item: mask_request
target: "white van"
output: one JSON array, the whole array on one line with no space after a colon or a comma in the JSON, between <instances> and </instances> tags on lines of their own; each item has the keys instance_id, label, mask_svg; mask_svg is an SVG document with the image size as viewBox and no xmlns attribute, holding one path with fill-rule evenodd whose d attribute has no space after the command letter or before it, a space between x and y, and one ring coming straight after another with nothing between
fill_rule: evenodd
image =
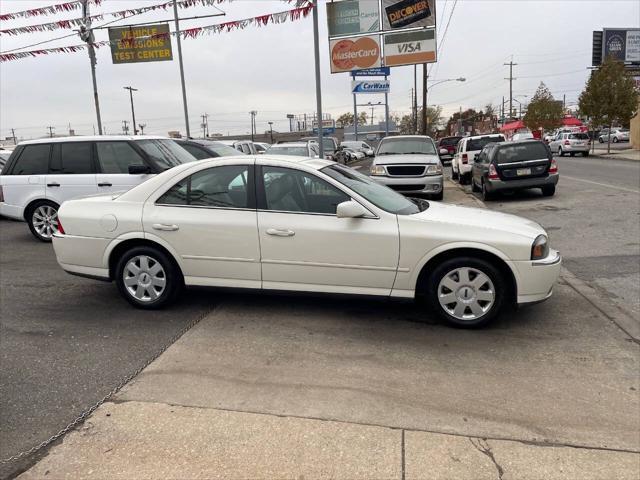
<instances>
[{"instance_id":1,"label":"white van","mask_svg":"<svg viewBox=\"0 0 640 480\"><path fill-rule=\"evenodd\" d=\"M126 191L154 175L179 164L195 161L194 157L172 140L163 137L145 136L76 136L72 137L50 138L21 142L8 159L0 177L0 215L27 222L32 233L39 240L50 243L52 235L57 231L57 211L62 202L73 198Z\"/></svg>"},{"instance_id":2,"label":"white van","mask_svg":"<svg viewBox=\"0 0 640 480\"><path fill-rule=\"evenodd\" d=\"M505 141L505 137L501 134L487 134L465 137L461 138L457 144L457 148L451 163L452 169L452 179L458 179L461 184L470 183L472 169L475 157L487 144Z\"/></svg>"}]
</instances>

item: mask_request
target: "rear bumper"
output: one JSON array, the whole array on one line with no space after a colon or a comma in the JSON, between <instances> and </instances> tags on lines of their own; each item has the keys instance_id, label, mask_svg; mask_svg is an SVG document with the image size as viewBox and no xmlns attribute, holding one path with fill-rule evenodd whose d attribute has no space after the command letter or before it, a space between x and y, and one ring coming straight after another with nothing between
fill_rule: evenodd
<instances>
[{"instance_id":1,"label":"rear bumper","mask_svg":"<svg viewBox=\"0 0 640 480\"><path fill-rule=\"evenodd\" d=\"M433 176L407 177L370 176L372 179L397 191L403 193L413 193L438 194L443 191L443 175L434 175Z\"/></svg>"},{"instance_id":2,"label":"rear bumper","mask_svg":"<svg viewBox=\"0 0 640 480\"><path fill-rule=\"evenodd\" d=\"M518 274L518 286L517 303L520 305L540 302L549 298L552 294L553 287L559 276L562 263L562 258L559 252L555 250L550 250L549 255L544 259L536 261L517 261L512 263Z\"/></svg>"},{"instance_id":3,"label":"rear bumper","mask_svg":"<svg viewBox=\"0 0 640 480\"><path fill-rule=\"evenodd\" d=\"M559 174L552 174L545 177L540 177L517 180L510 180L506 181L502 180L493 180L485 179L486 188L488 192L493 192L510 190L541 187L552 185L557 185L559 178Z\"/></svg>"},{"instance_id":4,"label":"rear bumper","mask_svg":"<svg viewBox=\"0 0 640 480\"><path fill-rule=\"evenodd\" d=\"M0 215L10 218L24 221L24 208L19 206L14 205L10 205L4 202L0 202Z\"/></svg>"},{"instance_id":5,"label":"rear bumper","mask_svg":"<svg viewBox=\"0 0 640 480\"><path fill-rule=\"evenodd\" d=\"M589 152L590 150L590 145L583 145L579 146L575 145L562 145L562 148L564 152Z\"/></svg>"},{"instance_id":6,"label":"rear bumper","mask_svg":"<svg viewBox=\"0 0 640 480\"><path fill-rule=\"evenodd\" d=\"M109 270L108 266L103 264L104 253L111 240L103 238L82 237L57 233L53 235L52 241L54 250L58 264L67 272L73 274L101 280L109 280Z\"/></svg>"}]
</instances>

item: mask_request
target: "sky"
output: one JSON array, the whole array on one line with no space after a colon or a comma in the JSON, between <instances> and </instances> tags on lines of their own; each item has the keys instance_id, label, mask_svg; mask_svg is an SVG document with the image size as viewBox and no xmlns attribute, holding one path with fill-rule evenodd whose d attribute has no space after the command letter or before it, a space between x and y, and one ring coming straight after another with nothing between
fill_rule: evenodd
<instances>
[{"instance_id":1,"label":"sky","mask_svg":"<svg viewBox=\"0 0 640 480\"><path fill-rule=\"evenodd\" d=\"M513 92L515 99L526 103L542 80L558 100L566 96L567 106L575 105L589 73L593 29L640 27L640 1L630 0L437 0L438 61L429 66L430 82L428 104L441 106L446 117L459 109L480 109L490 102L498 108L503 96L509 97L508 61L515 62ZM236 135L250 133L250 110L256 110L257 132L267 131L271 121L276 132L289 130L286 114L312 114L316 108L312 15L304 19L183 40L182 45L191 131L193 136L199 135L202 114L209 113L209 132ZM18 138L37 138L48 134L47 126L54 126L56 134L66 133L70 125L76 134L93 134L96 124L89 59L86 50L17 60L0 64L0 138L11 136L12 127ZM133 86L137 123L146 123L145 134L166 135L169 130L185 131L176 43L173 39L174 61L112 65L109 47L97 49L97 80L103 123L108 134L122 133L122 121L131 119L129 93L122 87ZM348 73L330 74L325 7L326 0L320 0L320 58L323 110L335 117L354 110ZM218 5L225 16L183 21L180 28L190 28L288 10L295 7L281 0L236 0ZM392 68L389 110L400 115L410 113L414 66ZM72 33L72 29L0 36L0 51L5 52ZM91 8L93 14L159 4L165 0L103 0L101 6ZM0 22L2 29L79 17L79 10L66 13ZM1 0L0 11L6 13L54 4L63 0ZM172 11L157 11L114 22L114 26L173 18ZM182 18L217 13L215 7L195 7L179 11ZM74 36L25 50L80 44L82 40ZM384 97L372 93L358 103L382 101ZM96 31L96 41L109 39L106 29ZM467 82L446 82L435 85L438 81L465 76ZM383 120L384 108L375 108L375 121ZM106 18L95 27L112 19ZM418 67L418 79L423 67Z\"/></svg>"}]
</instances>

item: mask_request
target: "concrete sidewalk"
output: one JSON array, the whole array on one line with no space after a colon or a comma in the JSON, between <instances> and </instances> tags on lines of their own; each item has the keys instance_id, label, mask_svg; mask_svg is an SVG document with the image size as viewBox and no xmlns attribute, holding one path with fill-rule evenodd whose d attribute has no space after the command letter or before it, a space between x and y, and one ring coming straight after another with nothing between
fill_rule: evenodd
<instances>
[{"instance_id":1,"label":"concrete sidewalk","mask_svg":"<svg viewBox=\"0 0 640 480\"><path fill-rule=\"evenodd\" d=\"M630 161L640 161L640 150L629 148L628 149L612 150L608 154L606 148L600 148L596 147L592 156L605 159L612 159Z\"/></svg>"}]
</instances>

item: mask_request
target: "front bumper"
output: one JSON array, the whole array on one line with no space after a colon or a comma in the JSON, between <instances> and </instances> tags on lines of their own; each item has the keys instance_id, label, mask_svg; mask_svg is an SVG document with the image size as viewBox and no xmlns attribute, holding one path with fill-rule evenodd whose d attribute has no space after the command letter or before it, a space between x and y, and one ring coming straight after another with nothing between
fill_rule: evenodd
<instances>
[{"instance_id":1,"label":"front bumper","mask_svg":"<svg viewBox=\"0 0 640 480\"><path fill-rule=\"evenodd\" d=\"M505 180L493 180L485 179L486 188L488 192L492 192L512 190L541 187L553 185L557 185L559 178L559 174L551 174L544 177L537 177L525 179L503 181Z\"/></svg>"},{"instance_id":2,"label":"front bumper","mask_svg":"<svg viewBox=\"0 0 640 480\"><path fill-rule=\"evenodd\" d=\"M438 194L443 191L443 175L432 175L428 176L410 176L406 177L374 176L370 177L377 182L387 186L401 193L413 193Z\"/></svg>"},{"instance_id":3,"label":"front bumper","mask_svg":"<svg viewBox=\"0 0 640 480\"><path fill-rule=\"evenodd\" d=\"M517 273L517 303L520 305L539 302L548 299L552 294L553 287L559 276L562 263L562 258L559 252L551 249L548 256L545 259L532 261L516 261L512 262L512 266Z\"/></svg>"}]
</instances>

